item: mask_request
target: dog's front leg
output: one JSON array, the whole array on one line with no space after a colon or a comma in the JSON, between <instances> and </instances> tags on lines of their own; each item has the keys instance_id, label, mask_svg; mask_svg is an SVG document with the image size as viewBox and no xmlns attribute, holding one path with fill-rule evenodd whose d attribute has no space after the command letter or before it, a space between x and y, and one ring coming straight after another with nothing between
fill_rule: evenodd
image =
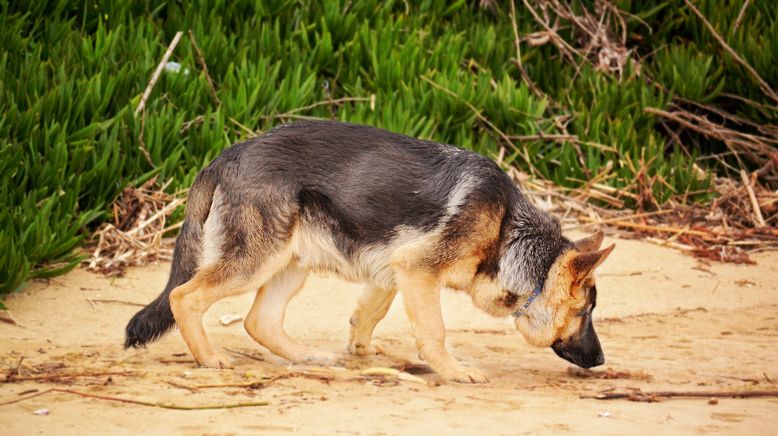
<instances>
[{"instance_id":1,"label":"dog's front leg","mask_svg":"<svg viewBox=\"0 0 778 436\"><path fill-rule=\"evenodd\" d=\"M445 347L445 340L446 332L441 310L440 299L441 286L433 275L426 273L412 273L400 270L396 273L398 287L402 293L407 312L416 341L420 357L426 361L440 376L447 380L465 383L485 383L489 381L478 369L464 367L455 360L447 351Z\"/></svg>"},{"instance_id":2,"label":"dog's front leg","mask_svg":"<svg viewBox=\"0 0 778 436\"><path fill-rule=\"evenodd\" d=\"M350 319L351 328L350 331L348 349L350 353L357 355L362 355L381 354L382 350L377 346L371 344L374 330L376 326L386 315L397 293L396 289L387 290L379 288L372 284L366 284L362 295Z\"/></svg>"}]
</instances>

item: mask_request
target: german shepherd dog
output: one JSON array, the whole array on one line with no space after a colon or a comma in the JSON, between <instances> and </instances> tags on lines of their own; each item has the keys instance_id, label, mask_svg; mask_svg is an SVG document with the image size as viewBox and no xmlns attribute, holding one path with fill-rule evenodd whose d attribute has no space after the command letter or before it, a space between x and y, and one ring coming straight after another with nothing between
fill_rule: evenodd
<instances>
[{"instance_id":1,"label":"german shepherd dog","mask_svg":"<svg viewBox=\"0 0 778 436\"><path fill-rule=\"evenodd\" d=\"M488 380L478 369L462 366L447 352L440 300L441 289L450 288L468 293L477 307L496 317L514 316L516 327L533 346L550 347L561 357L586 369L604 363L602 350L591 321L597 293L592 272L610 253L614 246L601 250L602 233L573 243L561 234L560 222L533 206L504 172L490 159L451 145L419 140L372 127L325 121L309 121L280 126L259 137L231 146L199 173L189 192L184 222L176 243L169 280L162 294L133 317L127 326L125 347L141 347L177 325L196 362L212 368L231 368L229 359L212 348L203 329L202 316L216 300L253 290L257 293L244 325L250 336L273 353L295 362L326 362L324 354L314 352L290 338L283 329L286 306L304 284L309 271L332 272L345 279L366 284L352 317L348 351L362 356L379 351L370 345L375 326L386 314L398 290L402 295L420 356L445 380L480 384Z\"/></svg>"}]
</instances>

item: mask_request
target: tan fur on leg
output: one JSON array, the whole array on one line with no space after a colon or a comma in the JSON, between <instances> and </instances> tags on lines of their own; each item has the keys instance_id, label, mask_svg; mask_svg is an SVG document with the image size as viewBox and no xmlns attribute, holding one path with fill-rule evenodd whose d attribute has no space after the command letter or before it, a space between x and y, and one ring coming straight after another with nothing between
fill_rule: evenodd
<instances>
[{"instance_id":1,"label":"tan fur on leg","mask_svg":"<svg viewBox=\"0 0 778 436\"><path fill-rule=\"evenodd\" d=\"M232 368L230 361L226 356L216 353L210 345L202 325L202 317L212 304L225 297L239 294L256 288L269 280L291 260L291 250L288 246L267 257L258 269L251 274L247 264L220 260L199 270L190 281L174 289L169 296L172 311L180 332L196 361L203 366L217 368Z\"/></svg>"},{"instance_id":2,"label":"tan fur on leg","mask_svg":"<svg viewBox=\"0 0 778 436\"><path fill-rule=\"evenodd\" d=\"M292 263L281 272L276 275L264 286L258 290L256 298L244 323L246 329L250 336L273 353L294 362L309 362L329 361L333 358L329 354L315 352L293 340L286 333L284 327L284 321L287 305L302 287L309 272Z\"/></svg>"},{"instance_id":3,"label":"tan fur on leg","mask_svg":"<svg viewBox=\"0 0 778 436\"><path fill-rule=\"evenodd\" d=\"M385 316L389 309L397 293L397 289L387 290L375 286L371 284L366 284L363 293L350 319L351 327L348 349L350 353L357 355L368 355L380 353L380 350L371 345L372 338L375 327Z\"/></svg>"},{"instance_id":4,"label":"tan fur on leg","mask_svg":"<svg viewBox=\"0 0 778 436\"><path fill-rule=\"evenodd\" d=\"M409 272L399 268L396 274L398 287L402 293L407 312L417 344L420 357L426 361L440 376L447 380L465 383L485 383L489 381L478 369L462 367L445 349L445 339L446 333L441 311L440 298L441 287L434 275L424 272Z\"/></svg>"},{"instance_id":5,"label":"tan fur on leg","mask_svg":"<svg viewBox=\"0 0 778 436\"><path fill-rule=\"evenodd\" d=\"M210 270L206 269L199 272L188 282L174 289L169 296L172 311L180 332L195 360L202 366L214 368L233 368L230 359L223 355L215 352L211 346L203 328L202 321L203 315L213 303L227 296L241 294L249 289L248 283L244 281L235 281L221 282L213 280L213 275Z\"/></svg>"}]
</instances>

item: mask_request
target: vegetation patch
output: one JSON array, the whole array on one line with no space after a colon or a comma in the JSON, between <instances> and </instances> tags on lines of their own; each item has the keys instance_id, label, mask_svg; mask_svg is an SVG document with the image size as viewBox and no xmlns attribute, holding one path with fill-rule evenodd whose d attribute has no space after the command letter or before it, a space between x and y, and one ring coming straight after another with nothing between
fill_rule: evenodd
<instances>
[{"instance_id":1,"label":"vegetation patch","mask_svg":"<svg viewBox=\"0 0 778 436\"><path fill-rule=\"evenodd\" d=\"M288 0L162 2L46 0L23 2L0 0L0 113L0 247L0 294L20 289L28 279L64 273L84 259L77 249L86 236L114 217L110 204L128 187L138 187L156 176L171 194L189 187L197 172L227 146L285 122L311 117L369 124L421 138L460 145L559 186L573 188L603 186L622 206L648 210L680 198L683 203L710 201L714 197L713 178L753 173L752 183L774 191L778 185L778 99L778 29L775 4L768 0L737 2L670 0L658 2L529 0L510 2L336 0L310 3ZM158 65L162 67L152 87L149 82ZM170 47L169 61L159 63Z\"/></svg>"}]
</instances>

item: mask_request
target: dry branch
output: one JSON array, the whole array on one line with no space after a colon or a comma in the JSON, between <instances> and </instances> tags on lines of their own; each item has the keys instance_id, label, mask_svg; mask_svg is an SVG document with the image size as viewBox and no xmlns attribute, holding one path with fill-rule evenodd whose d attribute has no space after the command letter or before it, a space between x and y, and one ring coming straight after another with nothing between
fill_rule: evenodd
<instances>
[{"instance_id":1,"label":"dry branch","mask_svg":"<svg viewBox=\"0 0 778 436\"><path fill-rule=\"evenodd\" d=\"M731 48L705 17L694 5L690 0L684 0L689 8L701 19L704 25L716 40L717 40L724 50L732 56L734 61L744 67L759 85L762 90L773 100L778 102L778 94L776 94L767 82L736 52Z\"/></svg>"},{"instance_id":2,"label":"dry branch","mask_svg":"<svg viewBox=\"0 0 778 436\"><path fill-rule=\"evenodd\" d=\"M778 398L778 390L738 391L666 391L642 392L640 389L626 392L605 392L595 395L583 395L579 398L586 399L611 400L612 399L627 399L631 401L642 402L656 402L663 398L742 398L769 397Z\"/></svg>"},{"instance_id":3,"label":"dry branch","mask_svg":"<svg viewBox=\"0 0 778 436\"><path fill-rule=\"evenodd\" d=\"M746 159L758 168L762 168L759 173L760 178L770 183L778 183L778 151L775 146L778 142L778 135L762 135L735 130L722 123L716 123L704 116L688 111L677 105L672 104L669 111L650 107L644 108L645 112L664 118L703 135L723 142L737 159ZM744 122L744 120L732 119L730 115L714 109L716 114L724 118L730 117L733 122ZM709 110L714 108L704 106Z\"/></svg>"},{"instance_id":4,"label":"dry branch","mask_svg":"<svg viewBox=\"0 0 778 436\"><path fill-rule=\"evenodd\" d=\"M778 229L774 227L778 220L778 192L774 192L757 182L753 176L748 178L749 184L731 179L715 179L713 188L719 195L708 205L686 203L681 194L658 206L657 210L645 212L621 208L617 209L600 207L589 201L594 199L615 207L620 197L631 194L597 183L590 182L579 188L571 189L557 186L548 181L533 179L511 167L508 174L523 187L526 194L542 209L561 216L564 230L595 226L609 229L610 234L625 238L634 238L681 250L700 258L733 263L753 263L748 256L749 252L770 249L778 249ZM756 203L761 211L766 225L762 227L752 211L755 204L750 201L749 188L753 191Z\"/></svg>"},{"instance_id":5,"label":"dry branch","mask_svg":"<svg viewBox=\"0 0 778 436\"><path fill-rule=\"evenodd\" d=\"M139 188L126 188L113 205L114 222L104 222L92 236L92 254L84 263L87 269L109 275L122 275L128 266L141 265L160 260L170 260L172 256L172 247L163 239L164 233L175 227L166 227L166 219L185 201L154 188L156 180L152 179Z\"/></svg>"},{"instance_id":6,"label":"dry branch","mask_svg":"<svg viewBox=\"0 0 778 436\"><path fill-rule=\"evenodd\" d=\"M18 376L11 372L2 380L2 383L12 383L29 381L44 382L53 382L65 380L70 380L78 378L109 376L129 376L136 375L136 372L124 371L85 371L87 372L75 373L57 373L43 374L28 376Z\"/></svg>"},{"instance_id":7,"label":"dry branch","mask_svg":"<svg viewBox=\"0 0 778 436\"><path fill-rule=\"evenodd\" d=\"M435 88L455 98L460 101L470 109L476 117L478 119L490 128L504 141L513 149L519 152L532 173L538 176L540 175L539 171L535 168L527 154L527 150L519 148L507 135L484 116L481 111L463 98L447 88L437 83L425 76L421 76L422 79L427 82Z\"/></svg>"},{"instance_id":8,"label":"dry branch","mask_svg":"<svg viewBox=\"0 0 778 436\"><path fill-rule=\"evenodd\" d=\"M535 20L544 30L529 35L525 38L531 46L536 46L551 42L568 61L576 67L575 78L584 64L588 62L596 69L622 77L626 65L631 62L639 73L639 62L631 56L631 50L626 49L626 39L627 25L621 11L606 0L594 1L594 12L583 6L577 11L571 3L557 0L540 0L533 2L523 0L525 6ZM571 44L559 35L558 31L560 20L568 23L573 35ZM556 20L551 24L552 16Z\"/></svg>"},{"instance_id":9,"label":"dry branch","mask_svg":"<svg viewBox=\"0 0 778 436\"><path fill-rule=\"evenodd\" d=\"M132 404L176 410L200 410L223 409L228 409L246 407L265 406L270 403L265 401L242 403L221 404L194 406L188 406L162 402L151 402L133 399L124 398L99 395L66 389L53 388L21 398L4 402L0 402L0 406L18 403L32 398L37 397L54 392L69 394L88 398Z\"/></svg>"},{"instance_id":10,"label":"dry branch","mask_svg":"<svg viewBox=\"0 0 778 436\"><path fill-rule=\"evenodd\" d=\"M516 64L524 81L530 89L536 96L550 100L534 83L530 78L523 66L521 56L521 40L519 36L516 18L515 0L511 0L510 5L511 9L510 14L515 39L514 42L516 49Z\"/></svg>"},{"instance_id":11,"label":"dry branch","mask_svg":"<svg viewBox=\"0 0 778 436\"><path fill-rule=\"evenodd\" d=\"M179 31L175 35L154 72L151 77L149 82L134 113L136 116L145 109L146 102L152 91L160 75L168 61L173 51L179 42L184 32Z\"/></svg>"},{"instance_id":12,"label":"dry branch","mask_svg":"<svg viewBox=\"0 0 778 436\"><path fill-rule=\"evenodd\" d=\"M200 63L206 77L214 104L218 107L221 103L220 99L219 99L212 79L208 71L207 65L203 54L197 44L194 34L191 29L188 32L189 37L193 47L197 55L199 63Z\"/></svg>"},{"instance_id":13,"label":"dry branch","mask_svg":"<svg viewBox=\"0 0 778 436\"><path fill-rule=\"evenodd\" d=\"M684 228L651 225L636 223L620 220L608 220L607 223L615 226L631 228L646 231L660 233L671 233L675 234L684 233L695 236L698 236L702 238L710 238L714 236L711 232L707 232L691 230ZM585 221L596 222L596 220L592 220L585 217L580 218ZM600 221L599 223L604 223L604 221Z\"/></svg>"}]
</instances>

